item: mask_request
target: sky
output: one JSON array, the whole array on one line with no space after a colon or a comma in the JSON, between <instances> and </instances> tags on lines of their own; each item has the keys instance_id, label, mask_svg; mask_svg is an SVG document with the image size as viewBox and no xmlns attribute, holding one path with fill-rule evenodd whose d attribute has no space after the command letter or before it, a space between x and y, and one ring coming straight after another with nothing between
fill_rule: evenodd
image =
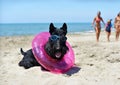
<instances>
[{"instance_id":1,"label":"sky","mask_svg":"<svg viewBox=\"0 0 120 85\"><path fill-rule=\"evenodd\" d=\"M101 15L104 21L106 21L109 19L113 19L113 21L115 17L120 11L120 0L0 0L0 23L43 23L48 22L46 23L53 22L61 23L64 22L79 22L77 23L86 22L92 22L94 17L96 16L98 11L101 11Z\"/></svg>"}]
</instances>

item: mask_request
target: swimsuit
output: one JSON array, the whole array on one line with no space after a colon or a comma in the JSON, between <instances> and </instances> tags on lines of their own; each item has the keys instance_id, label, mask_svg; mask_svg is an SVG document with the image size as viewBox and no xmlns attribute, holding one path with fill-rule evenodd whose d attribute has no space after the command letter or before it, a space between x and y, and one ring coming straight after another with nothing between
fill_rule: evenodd
<instances>
[{"instance_id":1,"label":"swimsuit","mask_svg":"<svg viewBox=\"0 0 120 85\"><path fill-rule=\"evenodd\" d=\"M96 17L96 22L98 23L102 20L100 18Z\"/></svg>"},{"instance_id":2,"label":"swimsuit","mask_svg":"<svg viewBox=\"0 0 120 85\"><path fill-rule=\"evenodd\" d=\"M101 29L101 27L100 23L101 19L97 17L96 18L96 27L100 29Z\"/></svg>"},{"instance_id":3,"label":"swimsuit","mask_svg":"<svg viewBox=\"0 0 120 85\"><path fill-rule=\"evenodd\" d=\"M111 31L111 27L112 27L111 23L109 24L107 24L106 27L106 31L110 33Z\"/></svg>"},{"instance_id":4,"label":"swimsuit","mask_svg":"<svg viewBox=\"0 0 120 85\"><path fill-rule=\"evenodd\" d=\"M96 27L100 29L101 29L101 27L100 23L96 23Z\"/></svg>"},{"instance_id":5,"label":"swimsuit","mask_svg":"<svg viewBox=\"0 0 120 85\"><path fill-rule=\"evenodd\" d=\"M117 27L120 27L120 20L118 22L117 20L117 24L116 22Z\"/></svg>"}]
</instances>

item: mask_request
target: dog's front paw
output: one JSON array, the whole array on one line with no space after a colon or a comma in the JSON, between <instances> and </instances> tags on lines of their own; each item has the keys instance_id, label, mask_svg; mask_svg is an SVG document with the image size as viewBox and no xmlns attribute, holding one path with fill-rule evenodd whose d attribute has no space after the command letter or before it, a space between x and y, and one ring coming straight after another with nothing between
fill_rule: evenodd
<instances>
[{"instance_id":1,"label":"dog's front paw","mask_svg":"<svg viewBox=\"0 0 120 85\"><path fill-rule=\"evenodd\" d=\"M33 67L33 64L28 61L20 61L19 64L19 66L23 66L26 70L27 69L31 67Z\"/></svg>"}]
</instances>

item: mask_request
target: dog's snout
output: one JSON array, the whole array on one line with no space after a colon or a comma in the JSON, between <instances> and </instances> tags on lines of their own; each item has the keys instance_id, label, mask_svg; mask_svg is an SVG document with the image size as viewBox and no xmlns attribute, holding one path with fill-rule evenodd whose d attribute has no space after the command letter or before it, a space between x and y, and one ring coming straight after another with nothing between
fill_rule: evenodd
<instances>
[{"instance_id":1,"label":"dog's snout","mask_svg":"<svg viewBox=\"0 0 120 85\"><path fill-rule=\"evenodd\" d=\"M56 45L56 50L60 50L60 41L58 39Z\"/></svg>"},{"instance_id":2,"label":"dog's snout","mask_svg":"<svg viewBox=\"0 0 120 85\"><path fill-rule=\"evenodd\" d=\"M60 48L61 47L56 47L56 50L59 50Z\"/></svg>"}]
</instances>

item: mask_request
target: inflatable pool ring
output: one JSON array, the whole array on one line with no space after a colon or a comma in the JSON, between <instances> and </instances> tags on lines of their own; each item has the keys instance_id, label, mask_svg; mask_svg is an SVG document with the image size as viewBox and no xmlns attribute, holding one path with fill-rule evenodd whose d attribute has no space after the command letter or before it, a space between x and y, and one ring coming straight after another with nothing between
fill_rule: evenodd
<instances>
[{"instance_id":1,"label":"inflatable pool ring","mask_svg":"<svg viewBox=\"0 0 120 85\"><path fill-rule=\"evenodd\" d=\"M48 39L50 36L51 35L47 32L44 32L40 33L33 39L32 44L32 50L35 57L39 64L43 66L43 67L51 72L56 73L63 73L67 71L72 67L73 67L75 59L74 57L74 53L72 49L72 48L68 42L66 42L66 46L67 45L69 49L62 59L60 60L53 59L49 56L48 55L45 51L44 48L45 44L47 43Z\"/></svg>"}]
</instances>

